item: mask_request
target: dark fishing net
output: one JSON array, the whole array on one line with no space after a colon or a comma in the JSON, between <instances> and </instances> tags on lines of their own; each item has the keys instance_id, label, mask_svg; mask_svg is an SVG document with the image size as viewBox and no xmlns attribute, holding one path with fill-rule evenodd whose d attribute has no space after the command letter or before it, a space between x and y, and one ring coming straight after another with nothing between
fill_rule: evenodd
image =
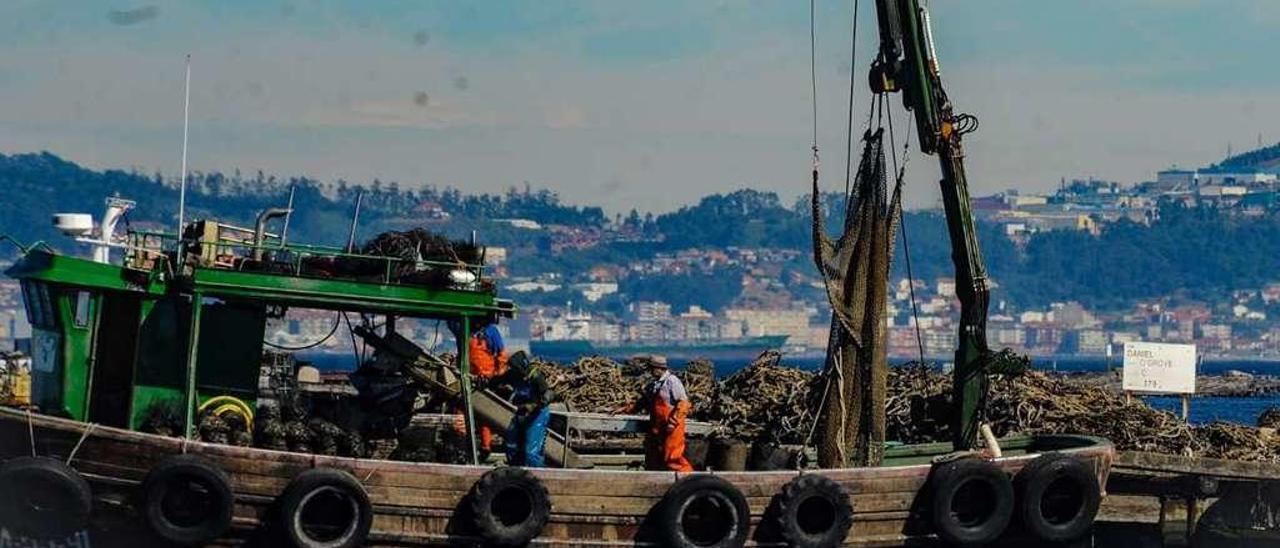
<instances>
[{"instance_id":1,"label":"dark fishing net","mask_svg":"<svg viewBox=\"0 0 1280 548\"><path fill-rule=\"evenodd\" d=\"M449 274L460 266L483 264L483 248L465 240L452 240L443 235L421 228L405 231L390 231L377 235L356 251L365 257L312 257L304 260L303 272L311 276L352 278L379 281L389 279L393 282L433 286L444 286L450 283ZM393 262L372 257L383 257L397 259Z\"/></svg>"},{"instance_id":2,"label":"dark fishing net","mask_svg":"<svg viewBox=\"0 0 1280 548\"><path fill-rule=\"evenodd\" d=\"M169 400L160 400L149 405L144 413L144 418L140 428L142 432L174 437L183 435L185 419L182 412L182 406L177 401Z\"/></svg>"},{"instance_id":3,"label":"dark fishing net","mask_svg":"<svg viewBox=\"0 0 1280 548\"><path fill-rule=\"evenodd\" d=\"M888 194L883 129L864 135L864 146L857 174L846 200L845 218L841 236L832 243L823 226L822 202L815 175L813 193L814 239L815 261L823 276L832 311L831 334L824 370L824 390L819 402L816 442L820 464L826 468L877 464L882 460L885 435L884 407L888 374L885 321L889 265L900 208L901 180L895 185L892 196Z\"/></svg>"}]
</instances>

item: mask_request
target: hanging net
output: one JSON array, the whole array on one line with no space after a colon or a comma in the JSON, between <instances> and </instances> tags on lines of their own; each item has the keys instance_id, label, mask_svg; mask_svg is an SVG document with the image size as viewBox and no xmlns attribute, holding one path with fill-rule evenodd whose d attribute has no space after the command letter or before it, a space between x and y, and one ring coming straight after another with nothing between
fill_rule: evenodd
<instances>
[{"instance_id":1,"label":"hanging net","mask_svg":"<svg viewBox=\"0 0 1280 548\"><path fill-rule=\"evenodd\" d=\"M813 192L813 215L815 261L823 277L832 311L830 338L824 367L825 389L818 403L816 433L819 465L826 468L878 465L882 459L885 436L885 404L888 369L886 316L888 277L895 233L900 215L901 178L897 178L891 196L888 191L883 128L867 132L856 177L846 196L842 235L833 242L826 232L823 220L822 200L815 177Z\"/></svg>"}]
</instances>

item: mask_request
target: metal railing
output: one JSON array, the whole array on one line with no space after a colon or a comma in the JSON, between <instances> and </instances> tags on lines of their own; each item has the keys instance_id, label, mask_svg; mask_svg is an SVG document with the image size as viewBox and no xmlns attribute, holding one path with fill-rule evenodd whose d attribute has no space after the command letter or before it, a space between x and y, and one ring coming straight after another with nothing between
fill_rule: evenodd
<instances>
[{"instance_id":1,"label":"metal railing","mask_svg":"<svg viewBox=\"0 0 1280 548\"><path fill-rule=\"evenodd\" d=\"M261 263L289 266L290 275L302 276L307 268L308 259L328 259L349 261L348 266L363 261L368 265L378 265L380 284L396 284L405 274L433 269L467 272L472 277L458 284L468 287L477 287L484 278L485 265L462 262L419 260L398 257L346 252L342 247L281 242L278 235L267 233L267 239L260 245L240 239L224 237L220 234L216 240L180 240L172 233L142 230L129 232L127 248L131 251L154 255L167 262L169 258L163 253L167 250L182 248L188 250L194 247L210 246L214 249L211 257L216 268L218 257L231 257L234 264L225 264L225 268L241 270L246 263L251 263L255 252L262 251L264 257L269 257ZM219 229L227 228L234 232L244 232L234 227L219 225ZM281 260L280 255L287 255L287 260Z\"/></svg>"}]
</instances>

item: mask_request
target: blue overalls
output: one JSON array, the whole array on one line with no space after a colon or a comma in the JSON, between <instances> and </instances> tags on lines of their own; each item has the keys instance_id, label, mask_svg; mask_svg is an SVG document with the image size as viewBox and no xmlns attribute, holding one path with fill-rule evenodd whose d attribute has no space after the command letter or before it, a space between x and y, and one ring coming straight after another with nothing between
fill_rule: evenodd
<instances>
[{"instance_id":1,"label":"blue overalls","mask_svg":"<svg viewBox=\"0 0 1280 548\"><path fill-rule=\"evenodd\" d=\"M550 415L549 406L545 404L529 414L516 413L505 431L504 438L508 466L545 467L544 449ZM532 370L529 374L511 383L514 390L511 402L517 406L539 400L529 376L539 374Z\"/></svg>"}]
</instances>

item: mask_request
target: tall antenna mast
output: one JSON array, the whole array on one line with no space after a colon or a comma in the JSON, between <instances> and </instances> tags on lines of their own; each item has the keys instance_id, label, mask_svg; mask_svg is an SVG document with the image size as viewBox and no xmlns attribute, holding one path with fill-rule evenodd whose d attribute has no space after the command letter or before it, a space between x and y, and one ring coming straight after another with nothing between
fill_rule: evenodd
<instances>
[{"instance_id":1,"label":"tall antenna mast","mask_svg":"<svg viewBox=\"0 0 1280 548\"><path fill-rule=\"evenodd\" d=\"M180 179L180 190L177 234L179 242L182 239L185 219L185 198L187 175L187 153L188 149L189 109L191 66L191 57L189 52L186 57L185 87L184 94L184 111L183 132Z\"/></svg>"}]
</instances>

